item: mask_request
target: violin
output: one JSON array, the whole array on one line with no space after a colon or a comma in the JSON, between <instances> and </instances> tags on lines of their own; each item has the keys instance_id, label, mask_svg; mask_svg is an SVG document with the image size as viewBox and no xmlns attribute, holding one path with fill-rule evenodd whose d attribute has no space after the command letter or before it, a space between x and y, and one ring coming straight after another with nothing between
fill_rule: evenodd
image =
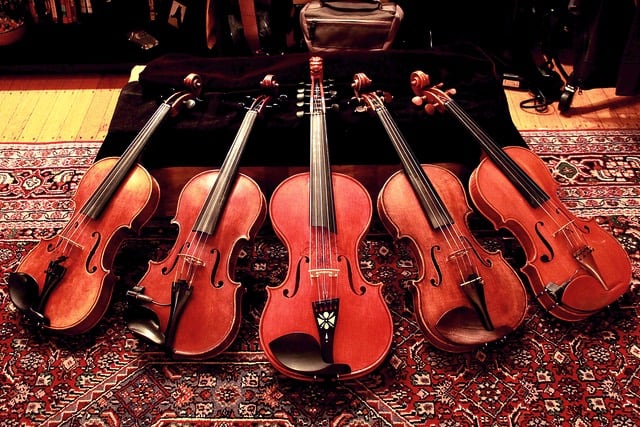
<instances>
[{"instance_id":1,"label":"violin","mask_svg":"<svg viewBox=\"0 0 640 427\"><path fill-rule=\"evenodd\" d=\"M117 278L111 270L117 250L130 230L138 231L154 214L160 198L160 190L157 181L136 161L149 139L166 117L175 117L182 110L192 108L201 89L201 80L198 75L190 74L184 80L185 90L176 91L161 104L125 151L121 157L104 158L94 163L83 176L72 199L74 206L79 206L66 226L55 236L41 240L21 261L15 271L9 274L8 281L9 294L13 303L26 319L45 329L64 334L79 334L87 332L97 324L104 315L110 303Z\"/></svg>"},{"instance_id":2,"label":"violin","mask_svg":"<svg viewBox=\"0 0 640 427\"><path fill-rule=\"evenodd\" d=\"M528 148L514 146L500 147L451 97L456 89L442 90L442 83L429 87L429 78L424 72L416 71L409 76L415 96L413 102L431 114L437 111L448 111L467 129L480 145L484 154L479 164L472 172L469 183L470 197L475 206L495 227L508 230L519 242L525 252L526 260L521 270L527 277L535 298L550 314L562 320L573 322L587 318L615 301L631 288L631 260L620 243L592 219L579 218L572 214L559 198L557 191L559 185L554 179L544 162Z\"/></svg>"},{"instance_id":3,"label":"violin","mask_svg":"<svg viewBox=\"0 0 640 427\"><path fill-rule=\"evenodd\" d=\"M390 176L378 194L377 209L382 222L391 235L408 242L418 260L419 276L411 285L419 325L430 342L441 350L452 352L470 351L484 344L501 339L520 325L524 319L528 305L526 289L515 270L508 264L499 251L489 252L478 243L468 227L468 218L472 211L467 202L465 190L457 175L445 168L434 165L421 165L384 103L391 99L389 94L367 90L372 81L362 72L354 76L353 88L359 105L356 111L373 111L382 123L401 161L403 169Z\"/></svg>"},{"instance_id":4,"label":"violin","mask_svg":"<svg viewBox=\"0 0 640 427\"><path fill-rule=\"evenodd\" d=\"M367 282L360 271L358 247L370 224L373 207L369 194L361 183L349 176L331 171L327 141L325 92L322 81L323 65L322 58L313 55L310 59L310 172L290 176L276 187L269 202L269 213L274 231L284 243L289 254L287 276L281 284L267 288L267 298L259 326L260 343L270 363L281 373L292 378L305 381L323 381L356 378L373 371L384 361L389 351L393 336L393 325L390 311L382 295L383 284Z\"/></svg>"},{"instance_id":5,"label":"violin","mask_svg":"<svg viewBox=\"0 0 640 427\"><path fill-rule=\"evenodd\" d=\"M163 261L150 261L147 271L138 283L128 294L132 301L142 305L133 305L128 315L127 326L136 335L178 356L201 359L215 356L227 348L237 336L241 320L241 300L246 290L232 277L242 242L253 239L266 218L266 199L255 180L238 172L239 161L255 122L272 100L278 85L273 75L268 75L260 82L266 93L257 97L247 111L226 157L219 170L205 171L193 177L186 183L179 196L176 214L172 221L180 229L173 247Z\"/></svg>"}]
</instances>

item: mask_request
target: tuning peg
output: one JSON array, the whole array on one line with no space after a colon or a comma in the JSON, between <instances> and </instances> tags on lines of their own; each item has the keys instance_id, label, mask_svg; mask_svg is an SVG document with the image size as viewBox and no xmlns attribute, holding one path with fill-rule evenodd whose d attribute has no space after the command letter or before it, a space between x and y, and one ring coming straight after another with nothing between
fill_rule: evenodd
<instances>
[{"instance_id":1,"label":"tuning peg","mask_svg":"<svg viewBox=\"0 0 640 427\"><path fill-rule=\"evenodd\" d=\"M412 103L417 106L422 106L426 98L425 96L414 96L411 100Z\"/></svg>"},{"instance_id":2,"label":"tuning peg","mask_svg":"<svg viewBox=\"0 0 640 427\"><path fill-rule=\"evenodd\" d=\"M183 102L183 104L184 108L189 109L191 109L195 107L196 105L196 101L193 99L188 99Z\"/></svg>"},{"instance_id":3,"label":"tuning peg","mask_svg":"<svg viewBox=\"0 0 640 427\"><path fill-rule=\"evenodd\" d=\"M424 110L425 110L427 114L432 115L437 111L437 108L432 104L429 103L424 106Z\"/></svg>"},{"instance_id":4,"label":"tuning peg","mask_svg":"<svg viewBox=\"0 0 640 427\"><path fill-rule=\"evenodd\" d=\"M436 106L432 103L430 103L426 102L427 98L426 96L416 96L411 99L413 104L419 107L420 107L424 105L424 109L428 114L433 115L436 111L437 110Z\"/></svg>"}]
</instances>

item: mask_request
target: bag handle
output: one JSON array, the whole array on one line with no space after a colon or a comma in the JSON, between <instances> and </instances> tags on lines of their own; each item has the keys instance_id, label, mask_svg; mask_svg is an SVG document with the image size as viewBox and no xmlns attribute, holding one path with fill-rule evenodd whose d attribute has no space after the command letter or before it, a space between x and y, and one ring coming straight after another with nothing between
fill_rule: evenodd
<instances>
[{"instance_id":1,"label":"bag handle","mask_svg":"<svg viewBox=\"0 0 640 427\"><path fill-rule=\"evenodd\" d=\"M377 10L382 8L382 2L379 0L369 0L351 1L329 0L321 0L322 5L338 11L351 12L355 12L364 11L368 12Z\"/></svg>"}]
</instances>

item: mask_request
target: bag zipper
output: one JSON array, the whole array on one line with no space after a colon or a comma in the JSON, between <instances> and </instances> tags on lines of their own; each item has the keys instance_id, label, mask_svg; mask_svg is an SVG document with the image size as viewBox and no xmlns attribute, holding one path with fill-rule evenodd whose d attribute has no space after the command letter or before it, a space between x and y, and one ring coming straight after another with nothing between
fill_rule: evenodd
<instances>
[{"instance_id":1,"label":"bag zipper","mask_svg":"<svg viewBox=\"0 0 640 427\"><path fill-rule=\"evenodd\" d=\"M315 31L317 24L321 23L340 24L366 24L378 26L385 26L385 27L389 25L389 21L374 20L352 19L328 19L317 18L309 20L308 24L309 34L309 39L314 41L315 37Z\"/></svg>"}]
</instances>

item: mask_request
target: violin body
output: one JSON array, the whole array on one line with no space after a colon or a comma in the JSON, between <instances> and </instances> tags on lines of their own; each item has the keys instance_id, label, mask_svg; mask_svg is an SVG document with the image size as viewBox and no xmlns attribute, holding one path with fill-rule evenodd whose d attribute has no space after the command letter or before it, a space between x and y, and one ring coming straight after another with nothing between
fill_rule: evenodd
<instances>
[{"instance_id":1,"label":"violin body","mask_svg":"<svg viewBox=\"0 0 640 427\"><path fill-rule=\"evenodd\" d=\"M350 368L348 372L342 371L334 376L344 380L368 374L382 363L389 351L393 336L393 325L391 315L382 295L382 285L367 282L359 269L358 246L369 226L372 213L372 204L367 191L359 182L346 175L332 172L337 232L335 236L337 250L329 261L339 269L334 283L339 301L339 312L337 316L333 346L333 359L336 364L347 364ZM309 274L310 262L315 256L312 252L314 244L310 236L314 236L312 228L309 224L309 173L303 173L289 177L276 188L270 200L270 216L274 231L286 246L289 255L287 276L280 285L267 288L267 300L260 320L260 340L263 350L274 367L286 375L301 380L316 380L325 374L319 373L315 376L306 372L299 372L283 364L281 355L271 345L280 338L293 334L305 334L322 343L312 306L321 297L316 280ZM289 350L304 352L291 346Z\"/></svg>"},{"instance_id":2,"label":"violin body","mask_svg":"<svg viewBox=\"0 0 640 427\"><path fill-rule=\"evenodd\" d=\"M382 285L366 282L359 267L359 246L370 224L372 213L372 203L368 192L360 182L349 176L332 172L330 166L325 114L326 109L324 88L322 83L323 63L321 57L313 56L309 59L311 81L310 90L310 172L294 175L285 180L274 190L270 202L270 216L274 231L286 246L289 255L287 275L282 284L267 289L267 298L259 326L260 343L271 364L284 375L305 381L349 379L365 375L379 366L386 359L393 337L393 324L390 312L382 295Z\"/></svg>"},{"instance_id":3,"label":"violin body","mask_svg":"<svg viewBox=\"0 0 640 427\"><path fill-rule=\"evenodd\" d=\"M127 327L136 335L162 347L171 354L188 358L203 359L214 356L226 349L236 337L241 323L241 300L245 290L233 277L241 244L253 238L266 218L266 199L256 182L239 171L240 158L255 122L272 99L271 95L262 94L255 98L245 115L220 169L203 172L190 179L180 192L176 214L172 221L179 229L178 236L167 256L160 262L150 261L148 270L139 282L127 294L134 302L128 311ZM273 75L267 74L261 82L261 86L275 92L279 86Z\"/></svg>"},{"instance_id":4,"label":"violin body","mask_svg":"<svg viewBox=\"0 0 640 427\"><path fill-rule=\"evenodd\" d=\"M61 333L74 334L84 333L96 325L105 313L110 302L116 278L110 270L117 250L130 229L139 230L151 217L157 208L160 196L159 184L137 161L150 137L166 117L195 105L194 95L200 92L202 86L200 76L190 73L183 81L190 90L177 91L163 101L121 156L116 158L106 158L94 163L83 177L73 198L74 209L72 218L56 236L41 241L22 261L15 272L9 273L8 282L9 296L17 309L38 326Z\"/></svg>"},{"instance_id":5,"label":"violin body","mask_svg":"<svg viewBox=\"0 0 640 427\"><path fill-rule=\"evenodd\" d=\"M196 245L201 246L191 253L199 258L190 278L190 295L182 308L169 342L163 342L173 354L189 358L205 359L220 353L232 343L238 332L241 320L241 300L246 290L233 278L237 257L243 242L254 237L266 217L266 200L258 185L248 176L239 173L234 182L214 233L201 239L195 237L191 227L196 222L198 214L215 182L219 177L219 170L201 172L189 180L182 190L178 200L176 215L171 222L179 227L177 238L171 250L162 261L150 261L147 271L138 283L147 298L156 302L142 305L155 313L160 331L167 334L171 314L172 282L183 261L181 257ZM130 322L129 327L135 329Z\"/></svg>"},{"instance_id":6,"label":"violin body","mask_svg":"<svg viewBox=\"0 0 640 427\"><path fill-rule=\"evenodd\" d=\"M535 297L548 312L561 320L578 321L586 318L606 307L629 290L631 283L631 261L621 244L593 220L586 220L576 217L564 206L557 193L558 185L542 160L529 149L522 147L501 147L449 96L455 93L455 89L442 90L443 83L428 88L430 77L421 71L414 71L409 78L415 96L412 100L414 105L421 106L431 115L436 111L448 111L477 140L485 155L470 177L469 194L477 209L498 228L509 230L523 247L527 261L521 270L528 278Z\"/></svg>"},{"instance_id":7,"label":"violin body","mask_svg":"<svg viewBox=\"0 0 640 427\"><path fill-rule=\"evenodd\" d=\"M160 192L158 183L143 167L136 165L131 170L118 189L102 215L96 219L88 218L82 214L67 225L67 230L74 230L72 242L57 235L40 241L23 259L15 272L10 274L9 281L17 292L12 295L13 303L24 310L29 310L29 306L23 306L23 299L19 297L33 285L37 284L38 290L37 294L41 294L48 279L46 273L50 266L50 261L63 260L57 265L66 269L59 283L50 291L41 312L49 320L43 327L60 333L79 334L88 331L103 317L110 304L116 278L111 270L117 250L130 230L138 230L149 220L155 211L159 201ZM82 206L117 162L117 158L105 158L94 163L84 175L72 200L74 206Z\"/></svg>"},{"instance_id":8,"label":"violin body","mask_svg":"<svg viewBox=\"0 0 640 427\"><path fill-rule=\"evenodd\" d=\"M517 274L499 252L489 252L477 242L468 227L467 218L472 212L466 200L465 190L458 178L450 171L437 165L421 165L457 226L456 239L464 243L478 277L482 278L482 291L486 316L491 327L487 328L472 301L466 295L460 283L468 279L461 276L446 230L434 229L425 216L410 182L403 171L397 172L388 179L378 195L378 212L386 228L397 239L404 239L409 242L417 259L420 277L412 283L412 288L417 319L425 335L437 347L448 352L462 352L469 351L483 344L501 339L521 325L527 311L527 294L526 289Z\"/></svg>"},{"instance_id":9,"label":"violin body","mask_svg":"<svg viewBox=\"0 0 640 427\"><path fill-rule=\"evenodd\" d=\"M484 158L471 175L469 188L471 197L478 210L496 226L508 230L518 239L524 250L527 262L521 270L528 278L535 297L554 316L567 321L576 321L586 318L610 304L628 291L631 281L631 265L627 253L619 242L592 219L587 220L576 217L562 204L557 195L558 185L542 160L530 150L520 147L507 147L503 149L550 197L547 202L536 208L532 208L525 198L517 197L517 190L511 182L490 159ZM582 257L569 242L582 240L591 252L586 254L586 265L576 259ZM559 228L566 224L573 224L568 228L569 240Z\"/></svg>"},{"instance_id":10,"label":"violin body","mask_svg":"<svg viewBox=\"0 0 640 427\"><path fill-rule=\"evenodd\" d=\"M476 241L468 226L468 218L472 211L468 203L463 185L453 172L437 165L421 165L385 105L392 95L379 91L367 91L372 81L363 73L356 73L352 86L360 105L356 111L369 111L377 115L398 155L403 168L388 178L378 195L377 206L379 215L386 228L395 239L407 241L417 259L419 278L411 283L417 320L429 341L438 348L451 352L470 351L484 344L501 339L519 326L524 319L527 308L526 289L515 271L498 252L489 252Z\"/></svg>"}]
</instances>

